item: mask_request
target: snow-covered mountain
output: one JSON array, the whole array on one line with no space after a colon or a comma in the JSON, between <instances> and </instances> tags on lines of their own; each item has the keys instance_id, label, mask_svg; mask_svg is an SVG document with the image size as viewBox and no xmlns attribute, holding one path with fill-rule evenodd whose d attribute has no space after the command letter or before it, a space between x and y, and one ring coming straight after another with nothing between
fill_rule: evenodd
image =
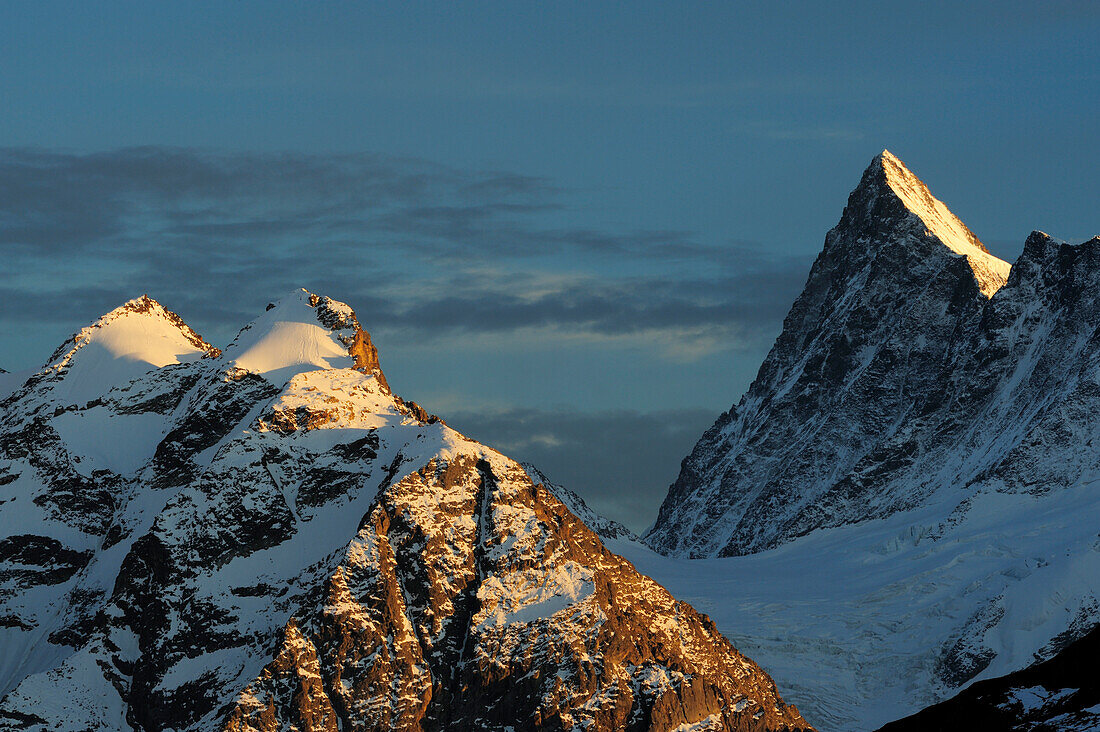
<instances>
[{"instance_id":1,"label":"snow-covered mountain","mask_svg":"<svg viewBox=\"0 0 1100 732\"><path fill-rule=\"evenodd\" d=\"M944 435L960 399L972 400L972 385L984 394L997 382L979 356L989 334L981 325L989 298L1005 284L1011 267L988 254L978 240L893 156L885 151L872 161L812 268L805 289L793 305L779 337L746 395L705 434L684 464L647 539L654 548L673 555L730 556L768 548L823 526L836 526L915 505L939 483L959 481L953 472L940 476L943 458L961 455L955 433ZM911 467L914 481L898 481L898 471ZM972 410L963 415L967 427L975 415Z\"/></svg>"},{"instance_id":2,"label":"snow-covered mountain","mask_svg":"<svg viewBox=\"0 0 1100 732\"><path fill-rule=\"evenodd\" d=\"M732 647L711 622L610 551L535 472L457 433L416 405L391 394L371 341L348 306L301 290L272 305L221 352L204 341L176 316L147 297L131 301L79 332L38 371L0 400L0 727L32 730L641 729L744 730L809 728L796 709L782 702L770 677ZM596 530L613 537L620 529L591 514Z\"/></svg>"},{"instance_id":3,"label":"snow-covered mountain","mask_svg":"<svg viewBox=\"0 0 1100 732\"><path fill-rule=\"evenodd\" d=\"M745 396L707 431L684 463L645 541L670 557L714 557L691 571L683 561L635 558L640 566L691 600L714 614L721 627L792 689L788 694L827 728L868 729L945 697L972 680L1000 675L1049 657L1100 621L1100 492L1100 298L1100 237L1073 247L1035 231L1012 267L988 254L975 236L896 158L886 151L873 160L825 244L771 351ZM774 641L752 615L767 607ZM734 595L721 593L722 580L746 589Z\"/></svg>"}]
</instances>

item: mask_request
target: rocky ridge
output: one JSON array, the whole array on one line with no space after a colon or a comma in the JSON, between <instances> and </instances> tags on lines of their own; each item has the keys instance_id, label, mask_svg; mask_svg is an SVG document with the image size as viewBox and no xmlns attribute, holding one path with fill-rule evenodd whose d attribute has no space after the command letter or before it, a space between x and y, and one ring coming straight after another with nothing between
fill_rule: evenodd
<instances>
[{"instance_id":1,"label":"rocky ridge","mask_svg":"<svg viewBox=\"0 0 1100 732\"><path fill-rule=\"evenodd\" d=\"M522 462L522 466L532 481L546 486L565 506L569 511L603 539L616 540L638 541L639 537L635 533L619 522L607 518L593 511L578 494L564 486L552 482L539 468L528 462Z\"/></svg>"},{"instance_id":2,"label":"rocky ridge","mask_svg":"<svg viewBox=\"0 0 1100 732\"><path fill-rule=\"evenodd\" d=\"M299 291L274 304L220 353L151 299L140 298L99 319L0 404L0 725L14 729L250 730L421 729L809 729L799 712L781 700L770 677L730 645L712 623L612 552L555 494L547 481L390 393L369 336L343 303Z\"/></svg>"}]
</instances>

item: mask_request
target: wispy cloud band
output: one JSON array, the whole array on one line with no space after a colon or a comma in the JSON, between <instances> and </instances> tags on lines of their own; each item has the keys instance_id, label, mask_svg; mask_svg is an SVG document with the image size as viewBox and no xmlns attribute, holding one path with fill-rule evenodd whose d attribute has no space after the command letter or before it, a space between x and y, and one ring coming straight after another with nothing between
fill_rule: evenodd
<instances>
[{"instance_id":1,"label":"wispy cloud band","mask_svg":"<svg viewBox=\"0 0 1100 732\"><path fill-rule=\"evenodd\" d=\"M745 244L703 242L690 232L667 230L619 230L571 223L592 213L579 208L570 192L541 177L514 172L461 170L422 160L368 154L234 153L170 147L142 147L92 153L34 149L0 149L0 249L9 265L0 271L0 295L7 303L0 320L29 319L73 327L139 293L148 291L203 328L226 334L253 317L268 300L303 285L346 299L362 311L370 328L416 333L425 338L532 331L614 342L628 336L654 337L681 355L734 346L734 341L773 329L802 280L807 262L773 256Z\"/></svg>"}]
</instances>

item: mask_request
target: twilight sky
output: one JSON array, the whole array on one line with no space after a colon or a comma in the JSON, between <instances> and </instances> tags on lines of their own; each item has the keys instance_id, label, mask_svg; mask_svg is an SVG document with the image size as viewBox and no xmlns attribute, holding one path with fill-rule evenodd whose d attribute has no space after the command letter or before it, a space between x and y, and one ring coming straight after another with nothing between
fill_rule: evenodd
<instances>
[{"instance_id":1,"label":"twilight sky","mask_svg":"<svg viewBox=\"0 0 1100 732\"><path fill-rule=\"evenodd\" d=\"M380 348L383 367L396 392L443 416L452 426L542 470L583 494L594 508L639 530L648 525L691 444L747 387L863 167L885 146L903 159L1000 257L1014 259L1032 228L1075 243L1099 232L1100 66L1096 58L1100 5L1094 2L898 3L860 3L409 3L1 3L0 25L0 368L35 368L72 332L131 297L147 291L218 346L285 292L300 286L351 303Z\"/></svg>"}]
</instances>

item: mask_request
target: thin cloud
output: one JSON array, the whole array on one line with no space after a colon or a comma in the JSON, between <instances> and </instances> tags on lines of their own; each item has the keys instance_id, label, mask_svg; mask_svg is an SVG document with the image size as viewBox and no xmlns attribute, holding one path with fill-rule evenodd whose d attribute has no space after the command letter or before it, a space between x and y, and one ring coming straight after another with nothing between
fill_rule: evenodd
<instances>
[{"instance_id":1,"label":"thin cloud","mask_svg":"<svg viewBox=\"0 0 1100 732\"><path fill-rule=\"evenodd\" d=\"M249 234L271 234L284 225L286 234L347 228L370 216L396 209L416 209L435 201L491 194L496 200L466 204L471 211L487 206L521 205L527 199L551 194L538 178L513 174L459 171L424 161L365 154L339 155L310 155L290 153L226 153L167 147L143 147L88 154L9 148L0 150L0 247L31 246L59 251L91 248L106 239L137 233L170 235L212 231L203 226L239 227Z\"/></svg>"},{"instance_id":2,"label":"thin cloud","mask_svg":"<svg viewBox=\"0 0 1100 732\"><path fill-rule=\"evenodd\" d=\"M431 340L457 333L478 337L527 332L615 347L649 338L670 358L688 360L772 333L804 279L808 261L775 256L743 243L712 244L698 241L690 232L670 230L618 230L560 225L574 216L572 195L546 179L514 172L461 170L421 160L366 154L231 153L167 147L139 147L88 154L40 149L0 149L0 248L8 266L0 270L0 287L7 303L0 321L31 320L44 324L43 338L63 335L128 299L148 291L213 339L228 339L270 300L302 285L345 300L365 314L369 328ZM3 344L0 351L17 352L27 344Z\"/></svg>"},{"instance_id":3,"label":"thin cloud","mask_svg":"<svg viewBox=\"0 0 1100 732\"><path fill-rule=\"evenodd\" d=\"M504 292L492 287L418 300L405 307L392 305L374 313L384 325L428 331L496 331L548 326L571 327L600 334L617 335L656 329L698 327L711 325L734 326L770 324L782 317L804 279L804 270L778 268L774 270L700 281L659 278L639 278L610 282L592 281L586 278L534 296L518 291Z\"/></svg>"}]
</instances>

